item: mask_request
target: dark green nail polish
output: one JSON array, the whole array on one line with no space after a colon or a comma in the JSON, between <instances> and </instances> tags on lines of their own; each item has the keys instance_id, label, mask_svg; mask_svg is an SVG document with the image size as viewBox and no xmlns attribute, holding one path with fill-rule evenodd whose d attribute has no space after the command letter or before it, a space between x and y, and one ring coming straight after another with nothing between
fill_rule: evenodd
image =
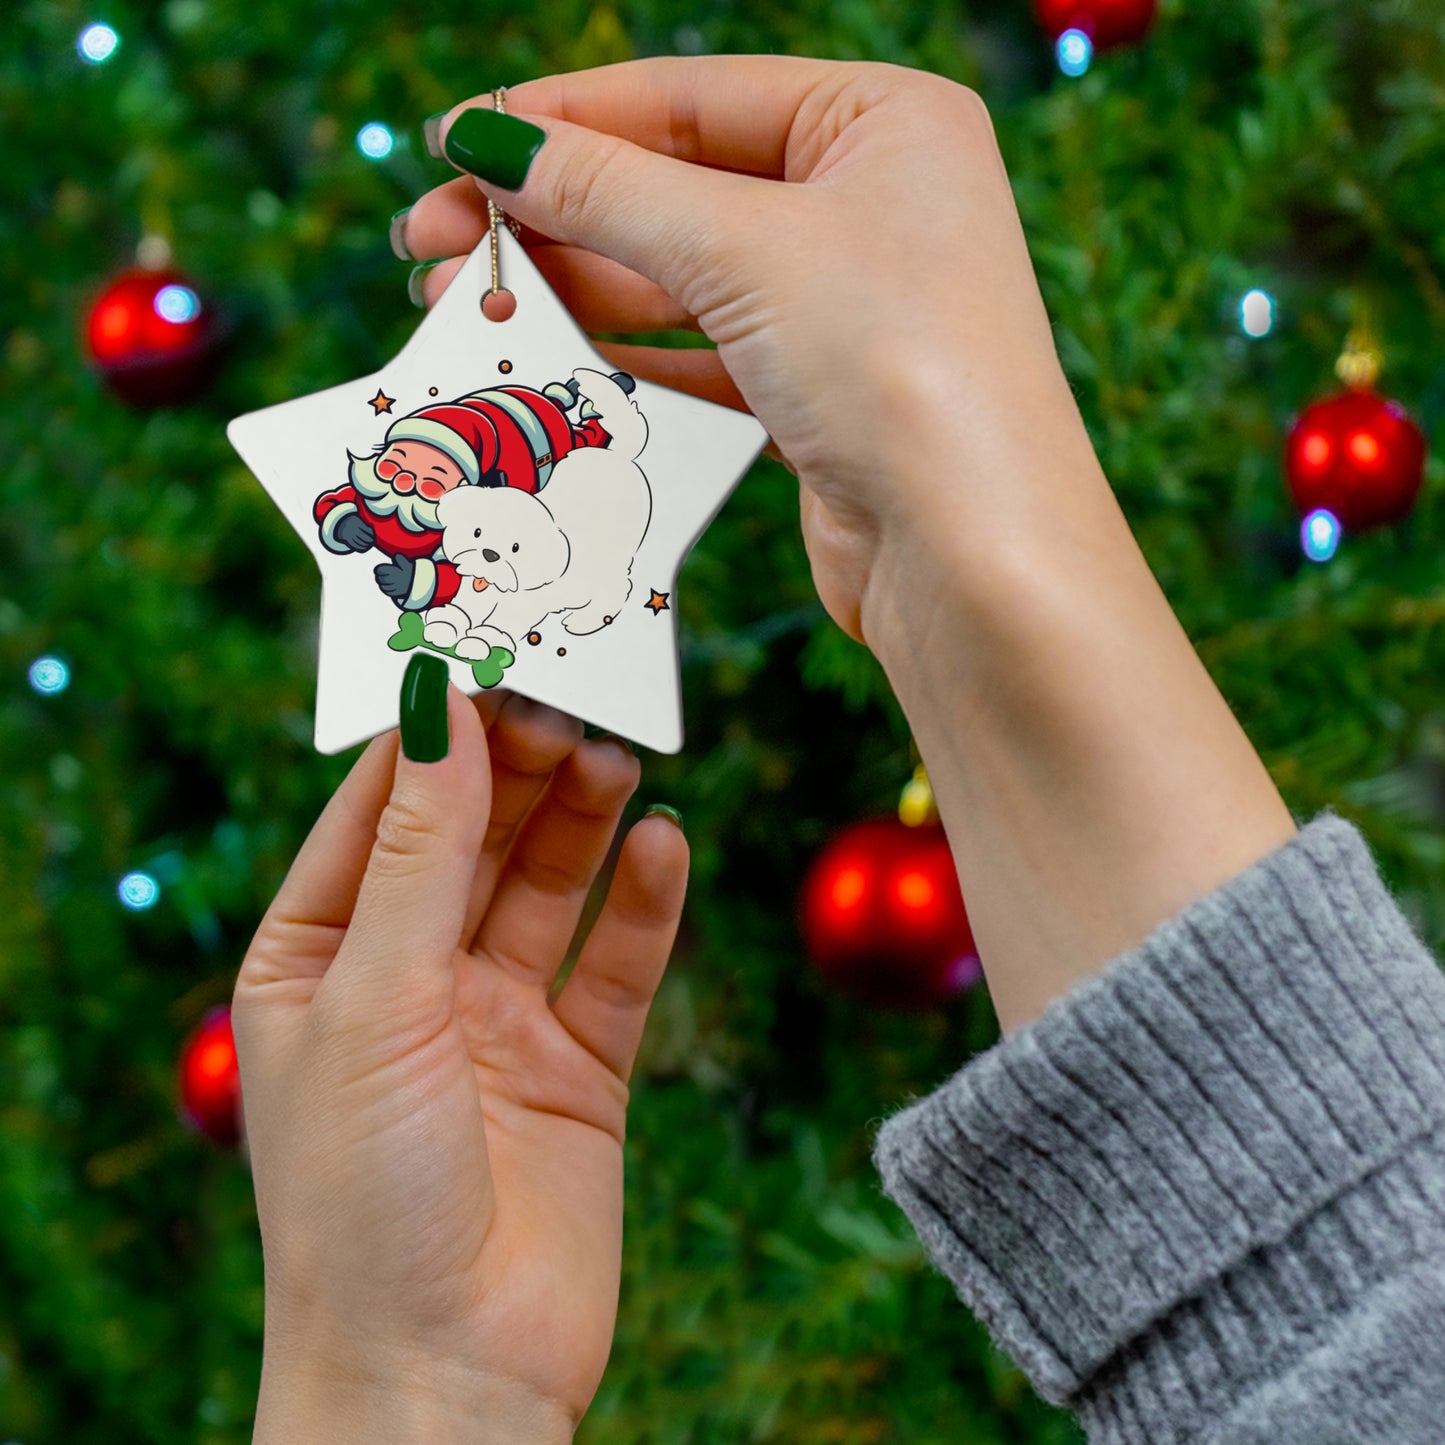
<instances>
[{"instance_id":1,"label":"dark green nail polish","mask_svg":"<svg viewBox=\"0 0 1445 1445\"><path fill-rule=\"evenodd\" d=\"M405 240L406 219L411 208L407 206L394 213L389 224L389 241L394 254L399 260L410 261L415 260L407 248Z\"/></svg>"},{"instance_id":2,"label":"dark green nail polish","mask_svg":"<svg viewBox=\"0 0 1445 1445\"><path fill-rule=\"evenodd\" d=\"M426 304L422 283L425 272L439 264L435 259L421 263L414 268L408 277L407 294L413 305L424 308Z\"/></svg>"},{"instance_id":3,"label":"dark green nail polish","mask_svg":"<svg viewBox=\"0 0 1445 1445\"><path fill-rule=\"evenodd\" d=\"M448 666L438 657L418 652L409 661L401 688L400 725L402 749L408 759L419 762L434 762L445 758L449 750L449 734L447 710Z\"/></svg>"},{"instance_id":4,"label":"dark green nail polish","mask_svg":"<svg viewBox=\"0 0 1445 1445\"><path fill-rule=\"evenodd\" d=\"M507 190L520 188L536 155L546 138L546 133L536 125L491 109L471 108L459 115L448 131L445 142L445 157L458 167Z\"/></svg>"},{"instance_id":5,"label":"dark green nail polish","mask_svg":"<svg viewBox=\"0 0 1445 1445\"><path fill-rule=\"evenodd\" d=\"M423 123L423 135L426 149L433 158L440 160L444 158L440 140L440 124L447 112L443 111L426 118Z\"/></svg>"},{"instance_id":6,"label":"dark green nail polish","mask_svg":"<svg viewBox=\"0 0 1445 1445\"><path fill-rule=\"evenodd\" d=\"M682 815L676 809L664 804L652 804L645 810L644 818L656 815L661 815L666 817L677 826L680 831L684 831Z\"/></svg>"}]
</instances>

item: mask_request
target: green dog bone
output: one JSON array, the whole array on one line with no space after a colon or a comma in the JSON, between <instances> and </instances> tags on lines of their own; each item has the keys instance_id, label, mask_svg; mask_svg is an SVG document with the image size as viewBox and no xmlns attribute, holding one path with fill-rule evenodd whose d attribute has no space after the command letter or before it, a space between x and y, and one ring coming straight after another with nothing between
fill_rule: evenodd
<instances>
[{"instance_id":1,"label":"green dog bone","mask_svg":"<svg viewBox=\"0 0 1445 1445\"><path fill-rule=\"evenodd\" d=\"M388 646L393 650L401 651L413 649L423 643L424 622L420 613L413 611L402 611L399 616L397 632L388 639Z\"/></svg>"},{"instance_id":2,"label":"green dog bone","mask_svg":"<svg viewBox=\"0 0 1445 1445\"><path fill-rule=\"evenodd\" d=\"M475 660L472 664L473 675L478 685L484 688L494 687L501 681L505 669L513 664L515 660L514 655L507 649L493 647L485 659Z\"/></svg>"}]
</instances>

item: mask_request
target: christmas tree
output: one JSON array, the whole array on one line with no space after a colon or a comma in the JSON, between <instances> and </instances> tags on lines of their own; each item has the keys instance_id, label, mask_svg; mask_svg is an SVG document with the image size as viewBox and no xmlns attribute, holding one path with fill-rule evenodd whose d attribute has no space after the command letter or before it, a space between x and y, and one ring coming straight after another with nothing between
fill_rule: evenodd
<instances>
[{"instance_id":1,"label":"christmas tree","mask_svg":"<svg viewBox=\"0 0 1445 1445\"><path fill-rule=\"evenodd\" d=\"M1445 40L1429 0L1167 0L1144 42L1094 50L1086 25L1052 36L1022 0L683 5L671 0L556 5L260 6L233 0L116 1L101 10L25 0L0 39L7 163L3 173L0 654L0 1437L30 1445L235 1445L249 1439L261 1363L262 1261L245 1161L184 1127L175 1104L180 1041L231 992L243 949L303 836L352 759L311 750L318 580L312 561L225 440L228 418L364 374L395 354L417 323L386 218L453 173L424 153L420 120L495 85L636 56L766 50L922 66L976 88L990 104L1065 366L1111 482L1164 591L1299 819L1330 805L1364 829L1401 904L1432 947L1445 940L1445 718L1438 460L1406 519L1356 534L1319 519L1305 535L1282 468L1290 419L1331 390L1347 337L1380 352L1379 392L1402 402L1428 437L1445 401L1437 339L1445 313L1445 131L1439 123ZM836 992L809 963L797 928L797 893L812 858L849 821L891 811L914 763L907 726L871 656L828 622L811 589L791 476L762 460L699 544L678 583L688 741L680 757L647 756L635 809L664 800L684 813L694 858L688 914L633 1080L622 1306L609 1374L577 1438L591 1445L1066 1442L1080 1438L1071 1419L1040 1404L931 1267L868 1163L877 1120L932 1088L998 1036L982 989L920 1014L875 1010ZM136 256L167 271L172 325L208 324L178 384L199 394L162 403L97 370L86 317Z\"/></svg>"}]
</instances>

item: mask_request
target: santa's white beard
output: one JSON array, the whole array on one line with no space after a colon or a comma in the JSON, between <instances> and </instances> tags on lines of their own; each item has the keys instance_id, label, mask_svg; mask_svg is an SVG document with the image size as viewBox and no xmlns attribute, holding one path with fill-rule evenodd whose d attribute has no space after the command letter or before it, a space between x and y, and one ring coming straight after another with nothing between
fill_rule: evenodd
<instances>
[{"instance_id":1,"label":"santa's white beard","mask_svg":"<svg viewBox=\"0 0 1445 1445\"><path fill-rule=\"evenodd\" d=\"M435 502L426 500L415 493L399 494L390 483L376 474L376 457L359 457L352 455L350 459L350 480L359 495L364 498L370 511L380 517L395 515L406 529L418 533L441 530Z\"/></svg>"}]
</instances>

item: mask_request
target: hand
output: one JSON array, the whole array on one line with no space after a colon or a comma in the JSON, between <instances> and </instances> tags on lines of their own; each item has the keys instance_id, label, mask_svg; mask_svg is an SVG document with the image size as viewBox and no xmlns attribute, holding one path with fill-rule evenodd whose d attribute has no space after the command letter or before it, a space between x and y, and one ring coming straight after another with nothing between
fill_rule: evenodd
<instances>
[{"instance_id":1,"label":"hand","mask_svg":"<svg viewBox=\"0 0 1445 1445\"><path fill-rule=\"evenodd\" d=\"M265 1261L266 1349L256 1440L455 1439L543 1443L568 1438L594 1396L611 1348L620 1282L626 1083L678 923L688 854L680 829L661 817L646 818L628 833L603 910L555 1002L548 997L640 769L618 740L580 740L580 724L540 704L490 693L474 703L449 687L450 753L437 763L399 757L395 732L371 743L321 817L262 923L238 977L232 1013Z\"/></svg>"},{"instance_id":2,"label":"hand","mask_svg":"<svg viewBox=\"0 0 1445 1445\"><path fill-rule=\"evenodd\" d=\"M923 755L966 888L970 919L1004 1028L1024 1022L1162 921L1286 839L1294 826L1264 767L1196 656L1136 545L1097 459L1060 364L987 108L973 92L925 72L776 56L643 60L514 86L506 107L548 133L516 192L464 175L423 196L407 215L404 238L413 256L469 254L485 231L488 195L520 223L534 261L589 332L699 329L717 343L717 351L598 345L614 364L638 376L753 410L800 481L803 533L819 595L835 621L878 654ZM461 261L426 272L425 297L436 300ZM466 108L492 106L487 94L451 110L439 129L449 139Z\"/></svg>"},{"instance_id":3,"label":"hand","mask_svg":"<svg viewBox=\"0 0 1445 1445\"><path fill-rule=\"evenodd\" d=\"M989 116L976 93L934 75L895 67L774 56L644 60L525 83L508 90L507 112L543 126L548 135L518 192L464 176L421 197L406 217L404 239L412 256L457 258L425 273L425 298L433 303L485 232L487 195L521 223L532 257L583 326L591 332L699 329L718 344L716 351L602 344L598 349L629 373L754 411L802 484L802 522L816 586L829 612L855 638L864 636L867 592L885 588L879 558L897 557L884 573L913 576L921 556L963 525L981 529L990 508L1017 507L1016 494L1038 477L1067 473L1072 456L1098 469L1058 358ZM444 139L465 108L492 106L486 94L454 108L440 125Z\"/></svg>"},{"instance_id":4,"label":"hand","mask_svg":"<svg viewBox=\"0 0 1445 1445\"><path fill-rule=\"evenodd\" d=\"M373 529L359 514L350 513L335 525L332 534L336 541L340 543L344 549L357 553L369 550L375 543L375 534Z\"/></svg>"},{"instance_id":5,"label":"hand","mask_svg":"<svg viewBox=\"0 0 1445 1445\"><path fill-rule=\"evenodd\" d=\"M373 570L376 582L381 591L401 605L410 594L415 571L415 562L405 555L396 554L391 563L378 564Z\"/></svg>"}]
</instances>

